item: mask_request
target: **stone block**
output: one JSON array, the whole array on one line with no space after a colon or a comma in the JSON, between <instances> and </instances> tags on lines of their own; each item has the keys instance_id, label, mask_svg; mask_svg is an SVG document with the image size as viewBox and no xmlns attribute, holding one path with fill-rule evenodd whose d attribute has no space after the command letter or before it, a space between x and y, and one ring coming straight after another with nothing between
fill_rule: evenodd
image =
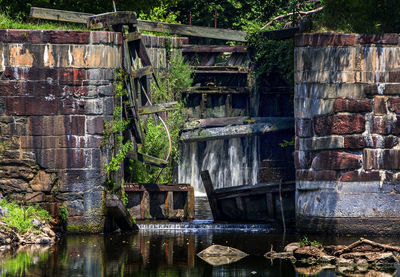
<instances>
[{"instance_id":1,"label":"stone block","mask_svg":"<svg viewBox=\"0 0 400 277\"><path fill-rule=\"evenodd\" d=\"M371 102L369 99L360 100L350 99L336 99L335 102L334 107L334 111L337 112L356 112L354 113L363 112L368 112L372 111L372 107Z\"/></svg>"},{"instance_id":2,"label":"stone block","mask_svg":"<svg viewBox=\"0 0 400 277\"><path fill-rule=\"evenodd\" d=\"M367 95L400 95L400 84L375 84L371 85L368 85L364 87L364 91L366 94Z\"/></svg>"},{"instance_id":3,"label":"stone block","mask_svg":"<svg viewBox=\"0 0 400 277\"><path fill-rule=\"evenodd\" d=\"M295 47L312 46L350 46L354 45L355 41L355 34L329 34L300 34L295 36Z\"/></svg>"},{"instance_id":4,"label":"stone block","mask_svg":"<svg viewBox=\"0 0 400 277\"><path fill-rule=\"evenodd\" d=\"M400 134L400 116L374 116L372 120L372 132L376 134L381 134L385 135L392 134Z\"/></svg>"},{"instance_id":5,"label":"stone block","mask_svg":"<svg viewBox=\"0 0 400 277\"><path fill-rule=\"evenodd\" d=\"M396 136L384 136L374 135L370 137L368 141L368 147L377 148L392 148L398 144L398 137Z\"/></svg>"},{"instance_id":6,"label":"stone block","mask_svg":"<svg viewBox=\"0 0 400 277\"><path fill-rule=\"evenodd\" d=\"M342 173L339 180L343 182L362 182L375 181L379 181L381 180L380 173L379 171L350 171Z\"/></svg>"},{"instance_id":7,"label":"stone block","mask_svg":"<svg viewBox=\"0 0 400 277\"><path fill-rule=\"evenodd\" d=\"M33 192L31 193L27 193L25 196L25 201L28 203L34 203L43 202L45 199L45 194L41 192Z\"/></svg>"},{"instance_id":8,"label":"stone block","mask_svg":"<svg viewBox=\"0 0 400 277\"><path fill-rule=\"evenodd\" d=\"M42 170L40 170L36 175L30 182L29 184L31 188L33 191L50 192L57 179L57 178L56 174L50 174Z\"/></svg>"},{"instance_id":9,"label":"stone block","mask_svg":"<svg viewBox=\"0 0 400 277\"><path fill-rule=\"evenodd\" d=\"M67 148L65 149L46 149L36 150L37 161L40 166L47 169L55 169L78 168L89 168L91 165L91 151L87 149L75 149Z\"/></svg>"},{"instance_id":10,"label":"stone block","mask_svg":"<svg viewBox=\"0 0 400 277\"><path fill-rule=\"evenodd\" d=\"M333 170L322 170L316 171L311 169L309 170L298 170L300 169L296 170L296 180L299 181L333 181L337 180L337 172Z\"/></svg>"},{"instance_id":11,"label":"stone block","mask_svg":"<svg viewBox=\"0 0 400 277\"><path fill-rule=\"evenodd\" d=\"M312 140L312 150L316 150L333 149L339 149L344 147L344 138L341 136L330 136L326 137L314 137Z\"/></svg>"},{"instance_id":12,"label":"stone block","mask_svg":"<svg viewBox=\"0 0 400 277\"><path fill-rule=\"evenodd\" d=\"M324 136L334 134L350 134L363 133L365 130L365 116L361 114L341 114L337 115L327 116L322 116L314 117L314 130L316 134L320 136Z\"/></svg>"},{"instance_id":13,"label":"stone block","mask_svg":"<svg viewBox=\"0 0 400 277\"><path fill-rule=\"evenodd\" d=\"M83 200L75 200L73 201L68 201L67 205L68 213L69 216L80 216L84 215L84 207Z\"/></svg>"},{"instance_id":14,"label":"stone block","mask_svg":"<svg viewBox=\"0 0 400 277\"><path fill-rule=\"evenodd\" d=\"M387 97L381 96L375 96L374 99L374 114L377 115L383 115L387 114L387 106L386 108Z\"/></svg>"},{"instance_id":15,"label":"stone block","mask_svg":"<svg viewBox=\"0 0 400 277\"><path fill-rule=\"evenodd\" d=\"M90 31L75 31L55 30L47 30L43 32L43 37L42 41L43 43L64 44L89 44L90 40Z\"/></svg>"},{"instance_id":16,"label":"stone block","mask_svg":"<svg viewBox=\"0 0 400 277\"><path fill-rule=\"evenodd\" d=\"M306 169L310 168L312 160L312 156L310 152L304 151L295 151L294 160L295 168L298 169Z\"/></svg>"},{"instance_id":17,"label":"stone block","mask_svg":"<svg viewBox=\"0 0 400 277\"><path fill-rule=\"evenodd\" d=\"M59 171L58 175L60 179L60 183L58 191L61 192L77 192L86 191L90 188L92 189L97 188L101 188L106 180L105 174L103 174L102 170L96 169L97 170L85 169L68 169L70 170Z\"/></svg>"},{"instance_id":18,"label":"stone block","mask_svg":"<svg viewBox=\"0 0 400 277\"><path fill-rule=\"evenodd\" d=\"M361 156L359 155L345 152L331 151L322 151L315 156L312 162L312 168L316 170L337 170L356 169L361 168Z\"/></svg>"},{"instance_id":19,"label":"stone block","mask_svg":"<svg viewBox=\"0 0 400 277\"><path fill-rule=\"evenodd\" d=\"M400 149L363 149L363 164L365 169L377 169L396 170L400 169Z\"/></svg>"},{"instance_id":20,"label":"stone block","mask_svg":"<svg viewBox=\"0 0 400 277\"><path fill-rule=\"evenodd\" d=\"M397 114L400 114L400 97L390 97L388 100L388 106L389 110Z\"/></svg>"},{"instance_id":21,"label":"stone block","mask_svg":"<svg viewBox=\"0 0 400 277\"><path fill-rule=\"evenodd\" d=\"M104 127L104 121L102 117L88 117L86 121L86 133L89 134L100 135L103 133Z\"/></svg>"},{"instance_id":22,"label":"stone block","mask_svg":"<svg viewBox=\"0 0 400 277\"><path fill-rule=\"evenodd\" d=\"M64 115L73 114L85 114L87 104L87 100L78 100L71 97L67 97L69 98L64 98L59 101L59 113Z\"/></svg>"},{"instance_id":23,"label":"stone block","mask_svg":"<svg viewBox=\"0 0 400 277\"><path fill-rule=\"evenodd\" d=\"M399 35L396 33L387 33L383 34L365 34L359 35L359 43L362 44L388 44L397 45L399 40Z\"/></svg>"},{"instance_id":24,"label":"stone block","mask_svg":"<svg viewBox=\"0 0 400 277\"><path fill-rule=\"evenodd\" d=\"M8 115L53 115L57 114L58 110L58 100L54 96L44 97L28 97L23 96L19 97L7 97L6 106L6 111Z\"/></svg>"},{"instance_id":25,"label":"stone block","mask_svg":"<svg viewBox=\"0 0 400 277\"><path fill-rule=\"evenodd\" d=\"M312 120L310 119L303 119L299 118L301 119L296 119L296 126L295 124L296 132L296 136L301 137L311 137L313 134L313 127Z\"/></svg>"},{"instance_id":26,"label":"stone block","mask_svg":"<svg viewBox=\"0 0 400 277\"><path fill-rule=\"evenodd\" d=\"M28 191L29 187L28 188L28 184L26 181L19 179L0 179L0 186L1 190L7 193L19 193Z\"/></svg>"},{"instance_id":27,"label":"stone block","mask_svg":"<svg viewBox=\"0 0 400 277\"><path fill-rule=\"evenodd\" d=\"M344 148L353 149L361 149L366 147L367 146L367 142L365 137L363 136L359 136L355 135L357 136L345 136L344 139Z\"/></svg>"}]
</instances>

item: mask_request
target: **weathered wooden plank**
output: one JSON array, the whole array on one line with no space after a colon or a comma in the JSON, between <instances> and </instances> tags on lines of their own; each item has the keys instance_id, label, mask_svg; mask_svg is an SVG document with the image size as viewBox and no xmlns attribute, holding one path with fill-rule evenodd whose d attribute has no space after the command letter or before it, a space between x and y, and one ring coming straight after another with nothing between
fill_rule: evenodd
<instances>
[{"instance_id":1,"label":"weathered wooden plank","mask_svg":"<svg viewBox=\"0 0 400 277\"><path fill-rule=\"evenodd\" d=\"M142 183L126 183L124 187L125 191L128 192L141 192L145 191L154 192L163 192L174 191L179 192L188 191L192 189L194 189L188 184L178 184L172 183L164 184Z\"/></svg>"},{"instance_id":2,"label":"weathered wooden plank","mask_svg":"<svg viewBox=\"0 0 400 277\"><path fill-rule=\"evenodd\" d=\"M153 71L154 71L152 66L147 66L140 68L136 70L132 70L131 75L132 77L139 78L139 79L147 75L149 75L153 73Z\"/></svg>"},{"instance_id":3,"label":"weathered wooden plank","mask_svg":"<svg viewBox=\"0 0 400 277\"><path fill-rule=\"evenodd\" d=\"M258 123L267 123L273 121L277 119L277 117L247 117L231 117L211 118L199 119L187 122L184 125L183 130L186 131L202 128L222 127L224 126L249 124Z\"/></svg>"},{"instance_id":4,"label":"weathered wooden plank","mask_svg":"<svg viewBox=\"0 0 400 277\"><path fill-rule=\"evenodd\" d=\"M182 48L182 52L185 53L221 53L225 52L238 53L247 53L247 47L242 45L238 46L215 45L183 45Z\"/></svg>"},{"instance_id":5,"label":"weathered wooden plank","mask_svg":"<svg viewBox=\"0 0 400 277\"><path fill-rule=\"evenodd\" d=\"M109 215L114 218L115 221L119 228L123 231L131 231L138 230L137 226L133 221L132 217L127 209L117 195L113 194L109 194L106 198L106 206L108 215Z\"/></svg>"},{"instance_id":6,"label":"weathered wooden plank","mask_svg":"<svg viewBox=\"0 0 400 277\"><path fill-rule=\"evenodd\" d=\"M259 135L264 134L275 131L294 129L294 118L269 118L268 122L251 124L245 125L229 126L223 127L209 128L198 130L183 132L180 138L181 142L203 141L215 139L222 139L245 136L254 135Z\"/></svg>"},{"instance_id":7,"label":"weathered wooden plank","mask_svg":"<svg viewBox=\"0 0 400 277\"><path fill-rule=\"evenodd\" d=\"M129 42L139 40L142 38L141 34L137 32L133 32L126 34L124 37L127 42Z\"/></svg>"},{"instance_id":8,"label":"weathered wooden plank","mask_svg":"<svg viewBox=\"0 0 400 277\"><path fill-rule=\"evenodd\" d=\"M187 92L187 93L194 94L204 94L202 93L209 94L245 94L250 93L250 88L248 87L237 87L217 86L200 86L196 87L190 87Z\"/></svg>"},{"instance_id":9,"label":"weathered wooden plank","mask_svg":"<svg viewBox=\"0 0 400 277\"><path fill-rule=\"evenodd\" d=\"M245 42L246 40L247 32L225 29L189 25L158 22L150 21L138 20L137 25L140 30L155 32L171 33L173 34L200 37L219 39L233 41L240 41ZM46 9L35 7L31 7L31 17L40 19L53 20L78 23L87 24L88 18L94 14L79 13L75 12L58 10Z\"/></svg>"},{"instance_id":10,"label":"weathered wooden plank","mask_svg":"<svg viewBox=\"0 0 400 277\"><path fill-rule=\"evenodd\" d=\"M178 108L178 102L175 101L175 102L164 103L156 104L149 106L143 106L139 108L139 115L152 114L162 112L177 110Z\"/></svg>"},{"instance_id":11,"label":"weathered wooden plank","mask_svg":"<svg viewBox=\"0 0 400 277\"><path fill-rule=\"evenodd\" d=\"M245 73L249 73L249 68L246 66L235 66L226 65L222 66L193 66L196 72L203 72L201 71L208 72L212 71L219 72L225 72L230 73L234 72Z\"/></svg>"},{"instance_id":12,"label":"weathered wooden plank","mask_svg":"<svg viewBox=\"0 0 400 277\"><path fill-rule=\"evenodd\" d=\"M156 32L169 33L180 35L185 35L190 36L210 38L226 40L235 41L240 41L245 42L246 40L247 32L225 29L204 27L191 25L177 24L149 21L142 20L138 22L138 28L141 30Z\"/></svg>"},{"instance_id":13,"label":"weathered wooden plank","mask_svg":"<svg viewBox=\"0 0 400 277\"><path fill-rule=\"evenodd\" d=\"M137 22L136 13L132 11L118 11L116 12L111 12L95 15L89 16L88 20L87 21L87 27L90 29L101 29L106 27L110 27L118 25L128 25L128 24L132 25L137 24Z\"/></svg>"},{"instance_id":14,"label":"weathered wooden plank","mask_svg":"<svg viewBox=\"0 0 400 277\"><path fill-rule=\"evenodd\" d=\"M61 10L50 9L34 7L31 7L30 13L30 17L40 19L51 20L69 22L87 24L87 21L90 15L91 17L93 14L86 13L76 12Z\"/></svg>"},{"instance_id":15,"label":"weathered wooden plank","mask_svg":"<svg viewBox=\"0 0 400 277\"><path fill-rule=\"evenodd\" d=\"M205 188L208 199L212 213L214 219L220 219L221 217L220 212L217 201L214 195L214 190L212 181L208 170L206 170L200 172L201 178L202 179L204 188Z\"/></svg>"},{"instance_id":16,"label":"weathered wooden plank","mask_svg":"<svg viewBox=\"0 0 400 277\"><path fill-rule=\"evenodd\" d=\"M152 165L162 168L164 168L168 165L167 161L154 157L150 156L145 154L132 152L128 152L127 155L128 158L146 163Z\"/></svg>"}]
</instances>

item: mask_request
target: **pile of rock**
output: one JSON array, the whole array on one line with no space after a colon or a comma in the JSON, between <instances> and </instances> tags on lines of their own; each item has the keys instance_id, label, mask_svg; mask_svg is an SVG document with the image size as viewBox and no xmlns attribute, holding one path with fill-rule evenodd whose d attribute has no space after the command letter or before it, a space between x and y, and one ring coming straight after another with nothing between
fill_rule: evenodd
<instances>
[{"instance_id":1,"label":"pile of rock","mask_svg":"<svg viewBox=\"0 0 400 277\"><path fill-rule=\"evenodd\" d=\"M277 259L287 259L292 261L295 265L299 273L306 274L315 274L325 269L335 269L342 274L358 272L361 273L373 270L382 270L389 271L393 268L395 263L399 263L400 253L400 247L375 242L363 238L347 246L342 245L320 246L302 245L299 243L292 243L286 246L283 252L277 252L271 251L265 254L266 258Z\"/></svg>"}]
</instances>

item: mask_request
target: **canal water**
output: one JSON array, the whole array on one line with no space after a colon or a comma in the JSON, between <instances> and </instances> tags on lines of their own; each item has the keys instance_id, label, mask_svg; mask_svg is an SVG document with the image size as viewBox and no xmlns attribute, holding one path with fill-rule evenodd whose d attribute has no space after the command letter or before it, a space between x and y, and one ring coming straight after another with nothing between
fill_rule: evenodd
<instances>
[{"instance_id":1,"label":"canal water","mask_svg":"<svg viewBox=\"0 0 400 277\"><path fill-rule=\"evenodd\" d=\"M14 252L0 254L0 276L139 276L283 276L302 276L300 268L298 273L290 262L274 260L273 262L262 256L272 248L279 251L283 245L294 241L298 241L300 237L295 235L286 236L270 234L264 231L255 230L237 231L210 230L212 229L198 230L154 230L146 229L133 234L93 235L68 235L55 245L49 247L33 246L28 246L21 248ZM225 245L237 248L250 255L232 264L213 266L202 260L195 254L213 244ZM354 237L317 237L311 236L310 241L315 239L327 244L347 244L359 239ZM374 238L374 240L399 244L400 239L394 238ZM336 276L335 270L325 270L314 276ZM392 270L391 275L370 275L373 276L396 276L396 272Z\"/></svg>"}]
</instances>

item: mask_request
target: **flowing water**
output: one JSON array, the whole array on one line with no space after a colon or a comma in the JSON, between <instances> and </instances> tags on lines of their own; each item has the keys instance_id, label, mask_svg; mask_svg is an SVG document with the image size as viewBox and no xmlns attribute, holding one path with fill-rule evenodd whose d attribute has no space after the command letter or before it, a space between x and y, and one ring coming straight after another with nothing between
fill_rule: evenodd
<instances>
[{"instance_id":1,"label":"flowing water","mask_svg":"<svg viewBox=\"0 0 400 277\"><path fill-rule=\"evenodd\" d=\"M274 250L282 250L282 245L298 240L299 236L290 236L274 235L263 232L202 231L195 233L191 231L186 232L177 230L149 230L140 231L134 234L92 235L67 235L62 241L50 247L38 246L28 246L9 253L1 252L0 257L0 276L54 276L58 277L73 276L208 276L301 276L302 268L296 268L288 261L271 261L263 256L272 246ZM212 244L226 245L237 248L250 255L234 263L214 267L195 255ZM351 237L334 237L310 237L309 240L318 240L328 244L348 244L358 239ZM374 240L399 244L399 238L374 238ZM336 276L335 270L324 270L314 276ZM372 276L396 276L396 268L391 273L395 275L369 275Z\"/></svg>"},{"instance_id":2,"label":"flowing water","mask_svg":"<svg viewBox=\"0 0 400 277\"><path fill-rule=\"evenodd\" d=\"M193 142L183 144L182 155L182 159L179 165L178 172L178 183L190 183L194 188L196 196L205 195L205 191L200 176L200 171L205 170L209 170L215 189L248 184L256 184L258 171L258 136L248 137L234 138L222 140L211 140L203 142Z\"/></svg>"}]
</instances>

